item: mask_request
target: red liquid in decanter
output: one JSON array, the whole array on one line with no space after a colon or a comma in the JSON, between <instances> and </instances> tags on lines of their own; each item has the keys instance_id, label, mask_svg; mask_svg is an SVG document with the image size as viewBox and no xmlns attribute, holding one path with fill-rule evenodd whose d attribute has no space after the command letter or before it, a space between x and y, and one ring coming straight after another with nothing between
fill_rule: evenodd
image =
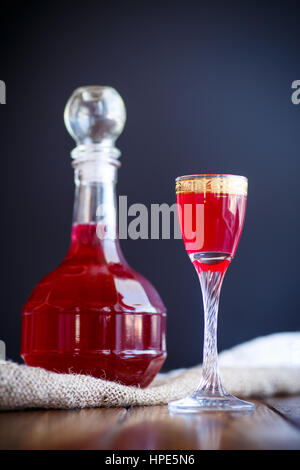
<instances>
[{"instance_id":1,"label":"red liquid in decanter","mask_svg":"<svg viewBox=\"0 0 300 470\"><path fill-rule=\"evenodd\" d=\"M117 241L107 239L101 240L97 237L96 223L73 225L71 246L66 257L59 267L48 275L37 285L23 309L22 348L22 356L27 364L62 373L76 373L85 374L130 385L147 386L160 369L166 357L165 336L165 307L152 285L143 277L130 268L123 258Z\"/></svg>"}]
</instances>

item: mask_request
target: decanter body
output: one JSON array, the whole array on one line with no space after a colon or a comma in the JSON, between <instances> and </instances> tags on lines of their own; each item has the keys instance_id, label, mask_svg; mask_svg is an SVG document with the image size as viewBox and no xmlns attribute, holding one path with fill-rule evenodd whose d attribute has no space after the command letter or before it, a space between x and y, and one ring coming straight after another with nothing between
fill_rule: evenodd
<instances>
[{"instance_id":1,"label":"decanter body","mask_svg":"<svg viewBox=\"0 0 300 470\"><path fill-rule=\"evenodd\" d=\"M115 90L107 87L86 87L75 90L66 107L65 119L68 130L78 143L72 153L76 187L73 224L70 248L63 262L37 285L23 308L22 317L22 356L27 364L62 373L81 373L130 385L147 386L160 369L166 357L165 336L166 310L156 290L143 276L132 269L125 260L120 248L117 231L116 178L120 152L115 148L114 143L125 123L125 108L122 100Z\"/></svg>"}]
</instances>

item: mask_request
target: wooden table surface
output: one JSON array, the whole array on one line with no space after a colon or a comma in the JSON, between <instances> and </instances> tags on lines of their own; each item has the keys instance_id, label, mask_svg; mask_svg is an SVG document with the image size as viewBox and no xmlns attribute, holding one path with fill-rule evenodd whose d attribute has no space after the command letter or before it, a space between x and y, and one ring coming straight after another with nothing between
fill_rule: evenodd
<instances>
[{"instance_id":1,"label":"wooden table surface","mask_svg":"<svg viewBox=\"0 0 300 470\"><path fill-rule=\"evenodd\" d=\"M157 450L265 449L300 449L300 395L291 397L272 398L262 401L255 400L256 410L251 414L232 414L223 412L210 412L189 416L171 416L166 406L104 409L64 410L36 410L12 412L0 412L0 449L92 449L135 450L146 449Z\"/></svg>"}]
</instances>

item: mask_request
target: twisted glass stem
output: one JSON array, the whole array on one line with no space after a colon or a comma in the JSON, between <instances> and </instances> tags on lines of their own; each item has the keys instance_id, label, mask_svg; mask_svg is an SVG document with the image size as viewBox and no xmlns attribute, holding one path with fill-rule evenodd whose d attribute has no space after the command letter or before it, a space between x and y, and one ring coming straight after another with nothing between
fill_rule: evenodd
<instances>
[{"instance_id":1,"label":"twisted glass stem","mask_svg":"<svg viewBox=\"0 0 300 470\"><path fill-rule=\"evenodd\" d=\"M198 388L193 395L195 396L204 394L208 396L223 396L228 394L222 384L219 373L217 343L217 325L219 301L221 288L225 273L223 272L211 271L210 270L198 272L202 292L205 322L204 339L202 378Z\"/></svg>"}]
</instances>

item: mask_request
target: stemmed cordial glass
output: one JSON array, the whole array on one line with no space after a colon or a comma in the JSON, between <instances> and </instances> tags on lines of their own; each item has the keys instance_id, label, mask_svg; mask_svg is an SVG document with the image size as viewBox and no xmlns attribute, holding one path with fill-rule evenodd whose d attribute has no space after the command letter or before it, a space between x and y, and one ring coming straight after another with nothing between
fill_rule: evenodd
<instances>
[{"instance_id":1,"label":"stemmed cordial glass","mask_svg":"<svg viewBox=\"0 0 300 470\"><path fill-rule=\"evenodd\" d=\"M217 322L219 299L222 284L225 273L235 254L244 223L247 198L247 178L242 176L218 174L202 174L196 175L183 176L176 179L176 194L178 215L183 239L187 252L198 274L202 291L205 321L204 343L202 377L199 386L191 396L169 403L169 411L174 412L181 412L185 413L212 410L254 410L254 405L236 398L228 393L221 382L218 365L217 340Z\"/></svg>"}]
</instances>

